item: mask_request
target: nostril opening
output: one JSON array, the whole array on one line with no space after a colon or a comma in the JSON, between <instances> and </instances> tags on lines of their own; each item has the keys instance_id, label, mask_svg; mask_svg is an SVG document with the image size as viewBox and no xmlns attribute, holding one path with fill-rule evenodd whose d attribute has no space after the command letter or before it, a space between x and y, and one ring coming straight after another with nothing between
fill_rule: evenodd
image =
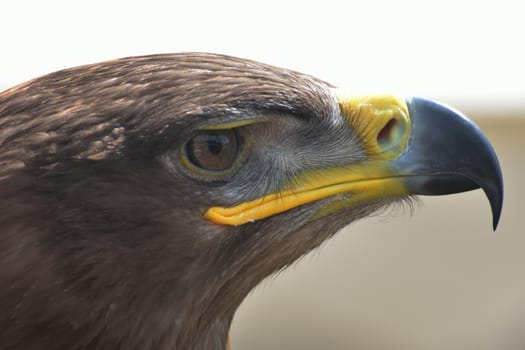
<instances>
[{"instance_id":1,"label":"nostril opening","mask_svg":"<svg viewBox=\"0 0 525 350\"><path fill-rule=\"evenodd\" d=\"M394 130L398 122L395 118L391 118L386 124L380 131L377 136L377 141L380 147L385 147L391 144L392 141L395 136Z\"/></svg>"}]
</instances>

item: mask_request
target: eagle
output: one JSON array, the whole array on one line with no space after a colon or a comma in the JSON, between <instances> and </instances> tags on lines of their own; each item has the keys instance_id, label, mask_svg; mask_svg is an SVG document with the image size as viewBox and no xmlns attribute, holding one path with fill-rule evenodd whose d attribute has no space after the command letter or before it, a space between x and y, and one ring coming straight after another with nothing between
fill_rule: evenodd
<instances>
[{"instance_id":1,"label":"eagle","mask_svg":"<svg viewBox=\"0 0 525 350\"><path fill-rule=\"evenodd\" d=\"M409 202L417 195L440 195L482 188L490 202L495 229L503 203L502 175L495 152L479 128L459 112L437 101L419 97L403 98L391 95L363 95L342 90L306 74L244 59L209 53L181 53L130 57L58 71L0 92L0 350L116 350L227 349L229 328L235 312L246 295L266 277L282 269L321 244L345 226L394 203Z\"/></svg>"}]
</instances>

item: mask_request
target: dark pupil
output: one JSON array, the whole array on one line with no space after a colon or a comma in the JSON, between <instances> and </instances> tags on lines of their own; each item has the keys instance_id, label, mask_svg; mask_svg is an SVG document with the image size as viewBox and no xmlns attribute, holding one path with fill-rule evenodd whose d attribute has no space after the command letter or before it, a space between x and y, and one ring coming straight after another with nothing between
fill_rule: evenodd
<instances>
[{"instance_id":1,"label":"dark pupil","mask_svg":"<svg viewBox=\"0 0 525 350\"><path fill-rule=\"evenodd\" d=\"M231 166L237 156L239 146L238 141L239 139L236 131L232 129L227 130L207 131L202 131L191 139L186 145L186 153L189 161L194 165L205 170L223 170Z\"/></svg>"},{"instance_id":2,"label":"dark pupil","mask_svg":"<svg viewBox=\"0 0 525 350\"><path fill-rule=\"evenodd\" d=\"M207 143L209 152L215 155L218 155L222 150L224 145L228 144L229 142L228 138L224 135L208 135Z\"/></svg>"}]
</instances>

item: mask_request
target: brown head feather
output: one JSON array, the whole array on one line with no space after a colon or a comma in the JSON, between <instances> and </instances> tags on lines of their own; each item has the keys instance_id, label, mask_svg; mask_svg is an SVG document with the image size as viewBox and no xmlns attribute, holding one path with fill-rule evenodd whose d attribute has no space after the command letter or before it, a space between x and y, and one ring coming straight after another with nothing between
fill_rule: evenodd
<instances>
[{"instance_id":1,"label":"brown head feather","mask_svg":"<svg viewBox=\"0 0 525 350\"><path fill-rule=\"evenodd\" d=\"M380 202L339 212L322 220L308 221L326 202L320 201L247 225L236 227L216 225L201 217L210 204L228 205L250 200L275 190L296 173L309 167L347 165L366 156L350 127L339 118L339 110L329 84L303 74L247 60L212 54L188 53L127 58L55 72L0 93L0 287L0 350L124 349L128 350L225 349L228 330L235 310L249 291L268 275L292 263L349 222L365 215L385 203ZM180 167L180 147L201 124L219 118L221 122L237 122L251 114L266 116L273 121L249 125L252 145L240 168L226 180L214 182L190 175Z\"/></svg>"}]
</instances>

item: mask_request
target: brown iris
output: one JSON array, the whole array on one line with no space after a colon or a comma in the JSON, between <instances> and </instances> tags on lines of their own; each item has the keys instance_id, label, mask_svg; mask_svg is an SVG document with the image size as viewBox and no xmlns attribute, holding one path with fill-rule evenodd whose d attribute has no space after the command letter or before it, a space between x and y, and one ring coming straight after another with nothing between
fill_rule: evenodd
<instances>
[{"instance_id":1,"label":"brown iris","mask_svg":"<svg viewBox=\"0 0 525 350\"><path fill-rule=\"evenodd\" d=\"M224 130L205 130L201 131L186 143L185 150L188 160L195 166L201 169L211 171L220 171L229 168L235 160L239 152L240 144L240 139L236 129L226 129Z\"/></svg>"}]
</instances>

